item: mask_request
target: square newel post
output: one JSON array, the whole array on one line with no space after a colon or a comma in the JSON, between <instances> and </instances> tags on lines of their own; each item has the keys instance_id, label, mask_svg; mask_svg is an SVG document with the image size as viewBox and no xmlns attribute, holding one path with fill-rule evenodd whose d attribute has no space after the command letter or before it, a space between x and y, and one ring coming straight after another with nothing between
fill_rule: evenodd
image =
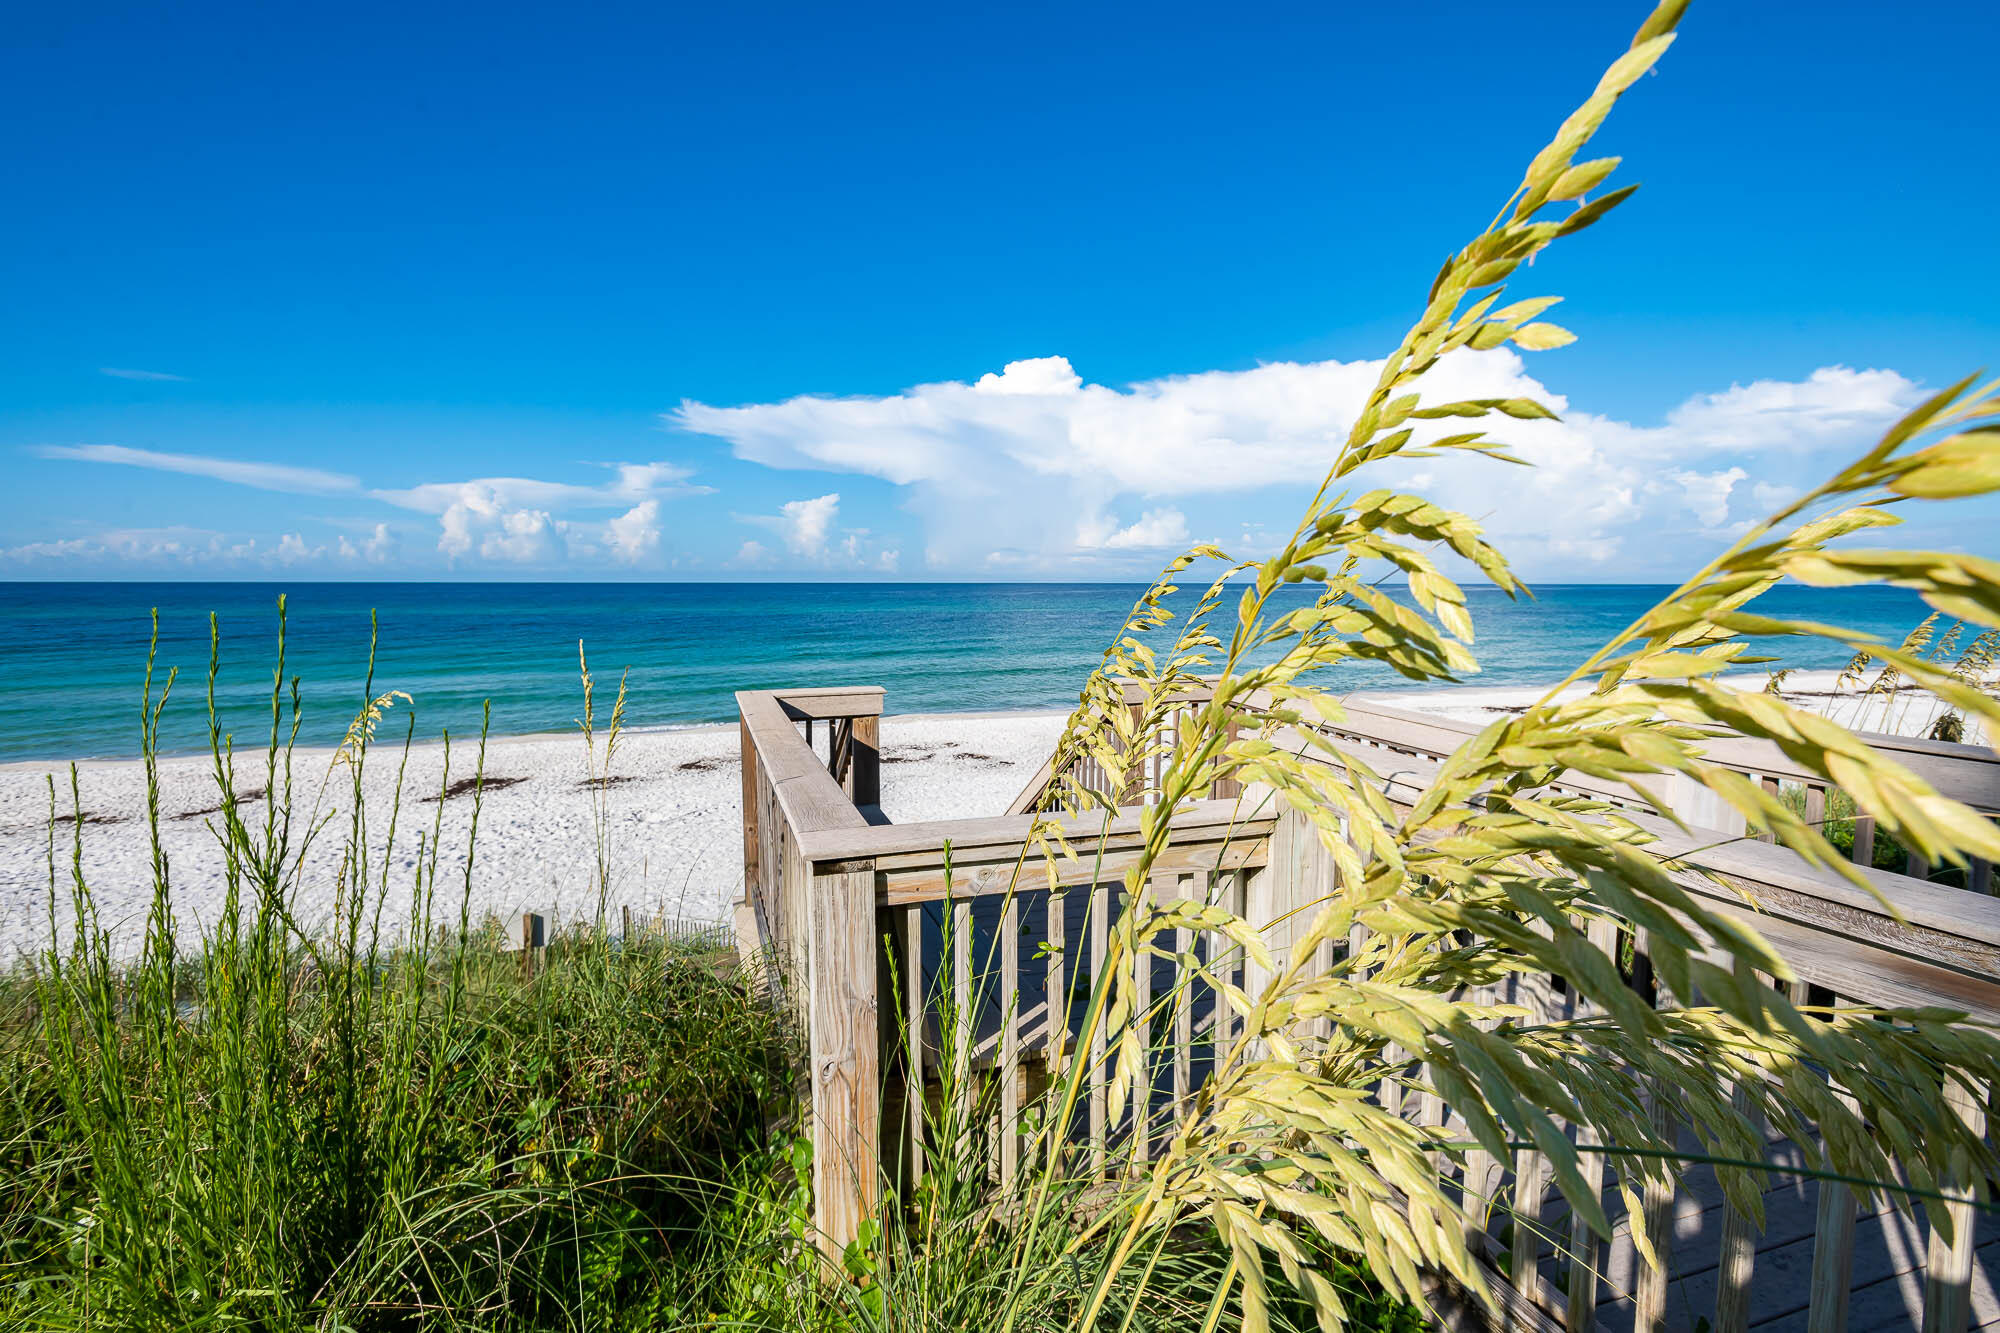
<instances>
[{"instance_id":1,"label":"square newel post","mask_svg":"<svg viewBox=\"0 0 2000 1333\"><path fill-rule=\"evenodd\" d=\"M855 716L850 722L849 744L850 752L845 787L848 795L856 806L880 806L880 715Z\"/></svg>"},{"instance_id":2,"label":"square newel post","mask_svg":"<svg viewBox=\"0 0 2000 1333\"><path fill-rule=\"evenodd\" d=\"M809 1000L810 1066L815 1222L822 1253L837 1263L863 1221L874 1213L879 1199L881 1124L881 1042L878 979L875 876L872 869L823 874L814 870L810 893Z\"/></svg>"}]
</instances>

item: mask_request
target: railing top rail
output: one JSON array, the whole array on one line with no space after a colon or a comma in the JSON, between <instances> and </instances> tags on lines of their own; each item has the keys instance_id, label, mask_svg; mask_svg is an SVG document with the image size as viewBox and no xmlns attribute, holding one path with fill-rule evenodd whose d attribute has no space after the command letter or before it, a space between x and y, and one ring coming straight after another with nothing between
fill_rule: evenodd
<instances>
[{"instance_id":1,"label":"railing top rail","mask_svg":"<svg viewBox=\"0 0 2000 1333\"><path fill-rule=\"evenodd\" d=\"M1787 849L1742 837L1717 844L1713 830L1683 829L1658 816L1628 811L1623 815L1655 839L1640 850L1689 867L1675 879L1714 908L1739 914L1774 943L1788 960L1818 971L1838 970L1843 979L1838 992L1862 1002L1900 1005L1938 1003L1958 1007L1986 1021L2000 1021L2000 900L1882 871L1857 867L1880 899L1832 871L1809 866ZM1353 754L1377 770L1391 803L1407 806L1430 784L1438 766L1428 759L1403 754L1384 764L1381 752L1356 747Z\"/></svg>"},{"instance_id":2,"label":"railing top rail","mask_svg":"<svg viewBox=\"0 0 2000 1333\"><path fill-rule=\"evenodd\" d=\"M882 713L885 689L879 686L851 686L843 687L794 688L771 691L789 717L795 720L819 720L877 716Z\"/></svg>"},{"instance_id":3,"label":"railing top rail","mask_svg":"<svg viewBox=\"0 0 2000 1333\"><path fill-rule=\"evenodd\" d=\"M801 837L819 831L868 827L868 820L795 727L794 708L821 709L860 706L861 712L818 711L799 716L825 718L879 715L881 707L881 688L837 690L739 691L735 695L742 721L786 819L795 834Z\"/></svg>"},{"instance_id":4,"label":"railing top rail","mask_svg":"<svg viewBox=\"0 0 2000 1333\"><path fill-rule=\"evenodd\" d=\"M796 718L870 716L880 712L883 691L876 687L738 692L739 709L802 856L809 862L848 869L925 863L940 856L947 841L961 861L991 860L1030 843L1038 816L1024 814L891 825L871 824L799 733ZM1809 867L1787 851L1746 838L1722 840L1711 830L1683 831L1669 821L1630 810L1627 814L1657 838L1651 850L1747 887L1765 912L1791 912L1821 923L1830 911L1861 929L1913 932L1961 942L2000 971L2000 900L1869 868L1860 871L1890 907L1831 871ZM1419 752L1391 757L1372 745L1343 745L1386 779L1389 796L1412 798L1437 768L1429 754L1449 753L1476 725L1398 708L1371 699L1349 698L1347 723L1328 729ZM1949 766L1962 777L1958 783L1944 782L1934 767L1923 774L1948 794L1967 801L1966 783L1979 780L1985 800L1967 800L1981 810L2000 806L2000 756L1969 746L1882 736L1885 746ZM1175 814L1176 840L1216 841L1259 837L1270 829L1270 814L1245 811L1233 798L1192 803ZM1098 815L1060 817L1051 822L1086 857L1099 838L1118 848L1144 837L1139 809L1105 818ZM1718 737L1724 763L1743 762L1769 774L1766 754L1783 758L1775 744ZM1566 774L1563 786L1592 787L1586 775Z\"/></svg>"},{"instance_id":5,"label":"railing top rail","mask_svg":"<svg viewBox=\"0 0 2000 1333\"><path fill-rule=\"evenodd\" d=\"M1989 816L2000 815L2000 754L1989 747L1857 730L1860 738L1910 769L1944 795ZM1340 700L1349 717L1344 727L1375 741L1444 755L1484 728L1482 724L1443 715L1400 708L1378 696L1350 694ZM1825 780L1796 762L1773 742L1725 733L1717 735L1703 747L1709 760L1740 772L1822 786ZM1192 704L1212 698L1211 690L1199 685L1183 697ZM1570 774L1562 785L1594 790L1587 775ZM1125 692L1129 703L1140 702L1140 687L1128 683Z\"/></svg>"},{"instance_id":6,"label":"railing top rail","mask_svg":"<svg viewBox=\"0 0 2000 1333\"><path fill-rule=\"evenodd\" d=\"M1141 813L1134 809L1106 819L1100 812L1078 816L1021 814L825 830L799 836L800 853L814 863L836 863L840 869L856 869L894 859L937 855L948 841L955 857L970 861L1001 851L1011 851L1031 840L1036 823L1048 824L1061 833L1082 860L1088 860L1100 839L1118 847L1144 839ZM1247 814L1234 799L1189 802L1177 809L1173 823L1177 842L1261 837L1269 832L1275 817L1268 814Z\"/></svg>"}]
</instances>

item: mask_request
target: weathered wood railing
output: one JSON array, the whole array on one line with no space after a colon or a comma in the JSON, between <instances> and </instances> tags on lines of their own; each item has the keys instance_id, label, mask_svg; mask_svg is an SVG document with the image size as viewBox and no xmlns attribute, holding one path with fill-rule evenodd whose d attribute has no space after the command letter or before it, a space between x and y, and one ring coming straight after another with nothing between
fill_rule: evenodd
<instances>
[{"instance_id":1,"label":"weathered wood railing","mask_svg":"<svg viewBox=\"0 0 2000 1333\"><path fill-rule=\"evenodd\" d=\"M742 693L746 897L738 934L780 960L808 1031L817 1220L825 1245L839 1249L876 1205L883 1180L912 1180L925 1170L924 1088L949 1060L961 1091L981 1082L993 1089L992 1171L1003 1179L1018 1167L1020 1110L1064 1062L1103 1054L1072 1049L1078 997L1103 968L1109 927L1123 909L1120 877L1139 849L1138 813L1061 822L1079 856L1057 865L1058 891L1052 894L1025 815L892 826L872 807L879 689ZM1873 1328L1921 1310L1925 1329L1953 1333L2000 1317L1982 1257L2000 1271L2000 1231L1991 1214L1954 1204L1967 1223L1950 1244L1895 1210L1860 1212L1847 1188L1784 1176L1766 1193L1767 1225L1761 1238L1722 1201L1712 1170L1693 1168L1679 1193L1645 1198L1648 1225L1668 1237L1669 1274L1638 1264L1627 1226L1605 1247L1568 1216L1537 1157L1475 1163L1481 1178L1461 1182L1472 1198L1491 1200L1495 1223L1481 1240L1519 1327L1751 1328ZM2000 900L1878 870L1863 871L1893 907L1734 828L1693 827L1632 813L1658 839L1649 850L1692 867L1682 881L1717 909L1750 918L1795 969L1799 999L1879 1005L1943 1004L2000 1023ZM1267 930L1274 948L1289 945L1288 916L1336 887L1331 859L1299 816L1260 814L1250 800L1200 802L1177 813L1172 851L1156 865L1147 893L1218 900ZM1229 1012L1205 986L1187 987L1153 1029L1152 1095L1109 1122L1102 1062L1094 1063L1077 1149L1102 1169L1147 1156L1160 1126L1204 1079L1212 1050L1229 1039ZM1381 773L1391 802L1412 800L1467 726L1358 700L1331 734ZM1988 813L2000 810L2000 759L1977 748L1884 741L1936 786ZM1727 736L1710 747L1714 757L1770 782L1811 782L1775 748ZM1507 996L1558 1018L1574 1012L1559 979L1526 979ZM1646 945L1601 925L1593 937L1643 987L1649 971ZM945 1050L933 1019L939 993L951 996L965 1039ZM1177 942L1254 988L1216 941ZM1688 790L1667 795L1690 825L1722 823ZM1176 980L1163 960L1138 978L1142 990L1169 995ZM1442 1124L1451 1112L1433 1098L1414 1098L1403 1114ZM829 721L836 736L822 759L800 727ZM1566 774L1560 786L1606 796L1595 779ZM1798 1163L1802 1146L1773 1144L1774 1163ZM1603 1156L1583 1155L1601 1183ZM1606 1210L1623 1222L1615 1191Z\"/></svg>"}]
</instances>

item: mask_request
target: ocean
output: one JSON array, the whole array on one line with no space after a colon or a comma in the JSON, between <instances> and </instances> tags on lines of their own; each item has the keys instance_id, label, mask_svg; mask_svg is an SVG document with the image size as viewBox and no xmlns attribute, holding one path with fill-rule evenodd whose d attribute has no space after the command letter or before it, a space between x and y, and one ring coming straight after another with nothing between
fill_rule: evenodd
<instances>
[{"instance_id":1,"label":"ocean","mask_svg":"<svg viewBox=\"0 0 2000 1333\"><path fill-rule=\"evenodd\" d=\"M240 746L261 746L268 737L280 591L288 598L287 676L301 677L301 744L335 744L361 703L372 610L380 624L374 688L411 694L419 739L475 734L488 701L494 735L570 729L582 712L576 643L585 642L606 714L620 672L629 669L628 726L670 726L731 721L735 689L838 684L883 685L889 713L1068 708L1140 590L1125 584L954 584L0 583L0 761L132 756L140 750L140 704L151 609L160 613L157 685L172 666L181 672L159 729L167 753L207 748L206 682L211 611L221 627L218 713ZM1484 685L1555 681L1666 591L1637 585L1538 587L1536 600L1516 604L1492 588L1469 590ZM1758 603L1765 614L1811 616L1897 640L1926 613L1914 594L1886 588L1821 590L1781 586ZM1784 640L1774 649L1787 667L1839 667L1848 654L1816 640ZM1356 663L1327 676L1341 688L1384 689L1410 684L1386 668ZM389 734L401 738L404 709Z\"/></svg>"}]
</instances>

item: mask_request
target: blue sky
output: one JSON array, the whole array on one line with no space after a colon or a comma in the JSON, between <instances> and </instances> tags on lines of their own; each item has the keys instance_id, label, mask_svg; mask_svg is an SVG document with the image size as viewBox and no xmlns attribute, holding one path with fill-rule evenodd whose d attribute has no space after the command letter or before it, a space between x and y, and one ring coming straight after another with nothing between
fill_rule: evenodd
<instances>
[{"instance_id":1,"label":"blue sky","mask_svg":"<svg viewBox=\"0 0 2000 1333\"><path fill-rule=\"evenodd\" d=\"M1420 6L429 7L42 7L17 14L0 66L0 164L11 202L0 214L0 578L1102 578L1149 572L1174 545L1200 537L1253 553L1294 515L1360 382L1410 319L1439 260L1489 218L1527 161L1645 15L1638 3ZM1710 3L1598 140L1645 189L1607 223L1551 251L1513 291L1560 294L1578 345L1523 362L1499 352L1454 370L1454 387L1545 387L1570 419L1524 445L1547 465L1537 478L1415 466L1394 477L1483 516L1533 579L1651 580L1676 574L1770 502L1827 471L1924 390L2000 360L1988 66L2000 24L1992 7ZM1913 512L1910 540L1991 552L1996 509Z\"/></svg>"}]
</instances>

